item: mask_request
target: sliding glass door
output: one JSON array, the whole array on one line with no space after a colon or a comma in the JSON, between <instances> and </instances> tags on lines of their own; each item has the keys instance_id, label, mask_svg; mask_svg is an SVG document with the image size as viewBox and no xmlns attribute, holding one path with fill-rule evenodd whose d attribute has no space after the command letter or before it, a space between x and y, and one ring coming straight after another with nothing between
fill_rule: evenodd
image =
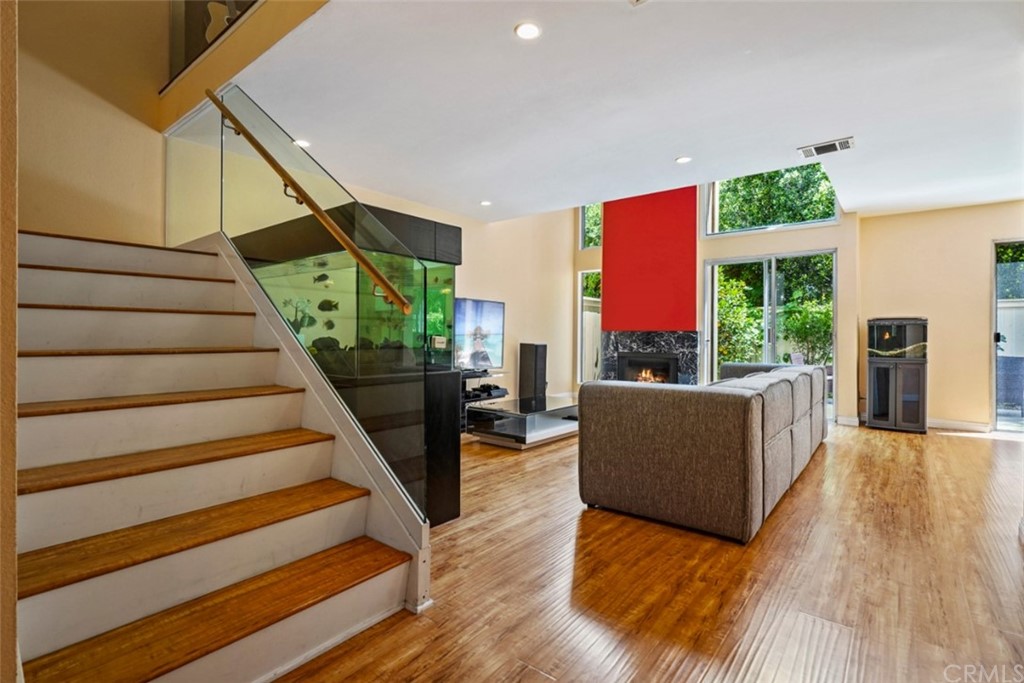
<instances>
[{"instance_id":1,"label":"sliding glass door","mask_svg":"<svg viewBox=\"0 0 1024 683\"><path fill-rule=\"evenodd\" d=\"M714 285L712 341L713 353L712 379L717 379L719 369L724 362L762 363L769 359L769 334L770 326L766 312L769 308L767 296L771 261L767 260L719 264L714 266L713 281Z\"/></svg>"},{"instance_id":2,"label":"sliding glass door","mask_svg":"<svg viewBox=\"0 0 1024 683\"><path fill-rule=\"evenodd\" d=\"M995 248L996 264L995 268L996 326L995 350L996 358L996 429L1007 431L1024 431L1024 242L998 243Z\"/></svg>"},{"instance_id":3,"label":"sliding glass door","mask_svg":"<svg viewBox=\"0 0 1024 683\"><path fill-rule=\"evenodd\" d=\"M831 409L833 387L834 301L834 277L835 253L827 252L773 256L755 260L720 262L712 264L710 274L711 328L710 379L718 379L720 366L726 362L810 364L826 366L828 371L827 404Z\"/></svg>"}]
</instances>

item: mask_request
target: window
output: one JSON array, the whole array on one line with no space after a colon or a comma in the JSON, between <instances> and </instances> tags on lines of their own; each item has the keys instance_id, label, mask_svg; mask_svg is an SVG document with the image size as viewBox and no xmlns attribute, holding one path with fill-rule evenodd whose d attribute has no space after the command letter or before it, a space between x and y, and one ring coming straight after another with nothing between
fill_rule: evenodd
<instances>
[{"instance_id":1,"label":"window","mask_svg":"<svg viewBox=\"0 0 1024 683\"><path fill-rule=\"evenodd\" d=\"M594 203L581 206L580 239L581 250L594 247L600 247L602 243L603 211L603 203Z\"/></svg>"},{"instance_id":2,"label":"window","mask_svg":"<svg viewBox=\"0 0 1024 683\"><path fill-rule=\"evenodd\" d=\"M834 221L837 215L836 196L830 180L819 163L800 166L716 182L710 197L711 208L707 234L763 229L785 225L794 225Z\"/></svg>"},{"instance_id":3,"label":"window","mask_svg":"<svg viewBox=\"0 0 1024 683\"><path fill-rule=\"evenodd\" d=\"M580 383L587 381L599 379L601 368L601 271L587 271L580 273L580 288L579 311L580 316L578 357L579 361L578 377Z\"/></svg>"}]
</instances>

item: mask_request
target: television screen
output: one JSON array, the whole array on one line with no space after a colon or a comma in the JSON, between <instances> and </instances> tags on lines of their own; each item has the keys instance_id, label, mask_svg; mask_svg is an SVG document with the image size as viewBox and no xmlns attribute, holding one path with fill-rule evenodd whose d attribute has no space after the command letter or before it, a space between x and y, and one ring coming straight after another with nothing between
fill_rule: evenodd
<instances>
[{"instance_id":1,"label":"television screen","mask_svg":"<svg viewBox=\"0 0 1024 683\"><path fill-rule=\"evenodd\" d=\"M464 369L479 369L500 368L503 364L504 330L504 302L471 299L455 298L455 320L454 337L456 365Z\"/></svg>"}]
</instances>

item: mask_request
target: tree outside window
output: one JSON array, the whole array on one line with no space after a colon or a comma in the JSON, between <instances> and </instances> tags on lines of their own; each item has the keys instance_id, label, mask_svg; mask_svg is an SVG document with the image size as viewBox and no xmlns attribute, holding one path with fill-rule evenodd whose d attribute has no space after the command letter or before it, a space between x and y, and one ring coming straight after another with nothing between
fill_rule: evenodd
<instances>
[{"instance_id":1,"label":"tree outside window","mask_svg":"<svg viewBox=\"0 0 1024 683\"><path fill-rule=\"evenodd\" d=\"M581 211L582 215L581 228L581 244L582 248L600 247L602 243L603 213L603 203L595 203L583 206Z\"/></svg>"},{"instance_id":2,"label":"tree outside window","mask_svg":"<svg viewBox=\"0 0 1024 683\"><path fill-rule=\"evenodd\" d=\"M836 196L830 180L820 164L811 164L722 181L718 183L717 225L713 227L715 232L725 232L828 220L834 219L836 214Z\"/></svg>"}]
</instances>

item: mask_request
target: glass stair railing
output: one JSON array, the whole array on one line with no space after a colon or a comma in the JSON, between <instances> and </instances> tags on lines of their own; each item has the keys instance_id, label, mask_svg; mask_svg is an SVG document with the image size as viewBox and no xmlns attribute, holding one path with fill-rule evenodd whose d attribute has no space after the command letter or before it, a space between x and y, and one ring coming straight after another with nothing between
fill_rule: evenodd
<instances>
[{"instance_id":1,"label":"glass stair railing","mask_svg":"<svg viewBox=\"0 0 1024 683\"><path fill-rule=\"evenodd\" d=\"M266 294L355 419L424 521L426 491L425 378L427 363L437 361L427 353L428 314L436 308L451 309L453 266L421 262L236 85L217 98L208 92L220 111L210 108L188 122L190 143L178 142L168 148L169 165L199 153L194 142L220 137L220 226ZM190 218L190 208L179 201L168 207L168 229ZM198 184L182 173L169 171L169 183ZM196 201L210 206L211 198L196 196ZM448 288L427 285L448 282Z\"/></svg>"}]
</instances>

